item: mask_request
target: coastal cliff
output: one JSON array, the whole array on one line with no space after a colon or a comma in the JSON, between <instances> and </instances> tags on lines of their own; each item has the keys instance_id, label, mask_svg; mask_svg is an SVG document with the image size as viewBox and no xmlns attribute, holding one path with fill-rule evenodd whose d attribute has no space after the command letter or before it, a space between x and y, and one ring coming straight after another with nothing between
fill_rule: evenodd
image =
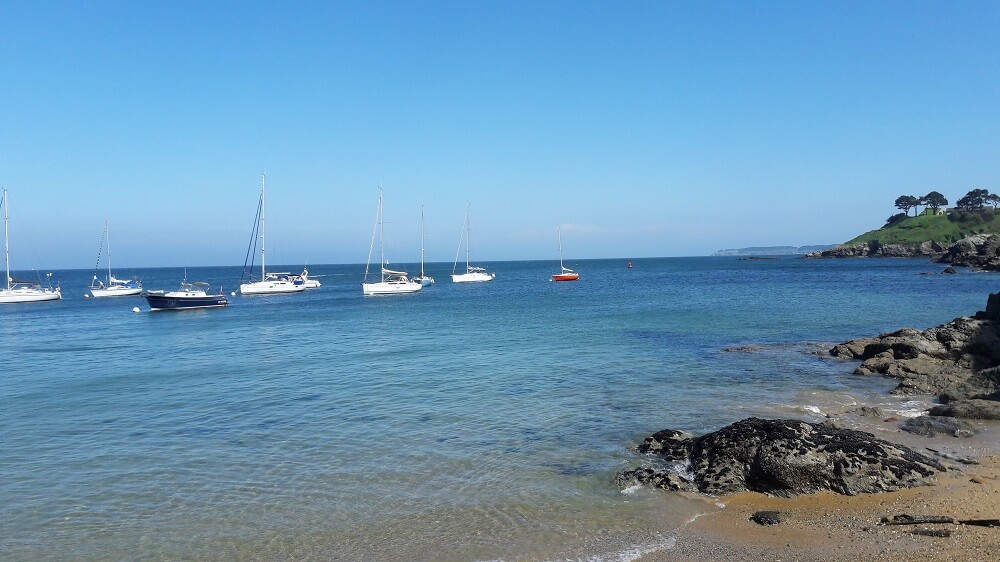
<instances>
[{"instance_id":1,"label":"coastal cliff","mask_svg":"<svg viewBox=\"0 0 1000 562\"><path fill-rule=\"evenodd\" d=\"M902 244L898 243L884 244L878 241L871 241L852 245L842 245L826 250L806 254L805 258L852 258L875 257L904 257L908 258L921 257L936 257L944 254L945 250L939 243L932 241L926 241L919 244Z\"/></svg>"}]
</instances>

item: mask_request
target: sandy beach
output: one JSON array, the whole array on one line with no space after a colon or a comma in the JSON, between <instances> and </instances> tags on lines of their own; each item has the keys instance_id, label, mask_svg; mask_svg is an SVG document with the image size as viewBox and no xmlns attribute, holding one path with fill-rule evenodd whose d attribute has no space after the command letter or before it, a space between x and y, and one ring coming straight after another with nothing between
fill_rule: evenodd
<instances>
[{"instance_id":1,"label":"sandy beach","mask_svg":"<svg viewBox=\"0 0 1000 562\"><path fill-rule=\"evenodd\" d=\"M717 560L766 560L770 561L847 560L895 561L914 560L955 561L994 561L1000 551L1000 529L958 524L882 525L880 519L900 514L946 516L955 519L997 519L1000 512L1000 455L975 459L981 464L966 465L952 464L956 469L939 478L938 485L889 493L846 496L826 492L785 499L754 493L741 493L718 498L717 504L726 506L691 522L678 537L674 548L649 554L639 559L646 561ZM754 513L763 510L780 511L782 522L765 527L750 520ZM917 534L927 531L949 535L940 537Z\"/></svg>"}]
</instances>

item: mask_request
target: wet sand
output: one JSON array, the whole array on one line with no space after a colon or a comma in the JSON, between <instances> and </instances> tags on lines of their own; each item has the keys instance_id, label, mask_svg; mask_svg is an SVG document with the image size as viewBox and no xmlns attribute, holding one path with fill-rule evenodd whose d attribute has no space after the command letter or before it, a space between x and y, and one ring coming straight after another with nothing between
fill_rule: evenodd
<instances>
[{"instance_id":1,"label":"wet sand","mask_svg":"<svg viewBox=\"0 0 1000 562\"><path fill-rule=\"evenodd\" d=\"M889 493L861 495L850 497L827 492L785 499L754 493L740 493L719 498L718 503L726 506L698 518L686 526L671 549L650 553L638 559L644 561L764 560L771 561L854 560L891 561L919 560L942 561L994 561L1000 557L1000 529L951 524L879 525L881 518L900 514L948 516L957 519L1000 519L1000 455L978 458L979 465L962 465L939 478L938 485ZM751 515L760 510L781 511L783 522L770 526L760 525L750 520ZM913 533L918 530L949 531L948 537L923 536Z\"/></svg>"}]
</instances>

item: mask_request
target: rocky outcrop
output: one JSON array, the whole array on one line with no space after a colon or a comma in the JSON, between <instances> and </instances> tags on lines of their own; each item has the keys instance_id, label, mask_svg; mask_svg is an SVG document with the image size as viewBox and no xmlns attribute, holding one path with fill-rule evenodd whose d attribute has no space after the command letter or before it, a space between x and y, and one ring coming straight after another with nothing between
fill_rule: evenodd
<instances>
[{"instance_id":1,"label":"rocky outcrop","mask_svg":"<svg viewBox=\"0 0 1000 562\"><path fill-rule=\"evenodd\" d=\"M923 415L918 417L906 420L901 426L901 430L911 433L928 437L934 437L938 435L948 435L959 438L968 438L979 432L976 427L969 422L951 417L929 416Z\"/></svg>"},{"instance_id":2,"label":"rocky outcrop","mask_svg":"<svg viewBox=\"0 0 1000 562\"><path fill-rule=\"evenodd\" d=\"M848 258L871 257L937 257L946 251L941 245L933 241L926 241L919 244L883 244L877 241L872 241L865 243L847 246L843 245L827 250L806 254L806 258Z\"/></svg>"},{"instance_id":3,"label":"rocky outcrop","mask_svg":"<svg viewBox=\"0 0 1000 562\"><path fill-rule=\"evenodd\" d=\"M871 338L853 340L836 346L829 351L835 357L861 360L862 364L853 371L860 375L881 375L899 379L899 383L893 392L899 394L933 394L950 407L937 409L931 414L980 419L1000 419L1000 371L1000 294L990 294L985 311L978 312L975 317L960 317L946 324L925 330L905 329ZM981 404L963 406L960 402L973 400L995 402L996 408Z\"/></svg>"},{"instance_id":4,"label":"rocky outcrop","mask_svg":"<svg viewBox=\"0 0 1000 562\"><path fill-rule=\"evenodd\" d=\"M979 270L994 271L1000 271L1000 235L993 234L989 235L984 234L967 237L955 243L937 261L941 263L947 263L957 266L964 266Z\"/></svg>"},{"instance_id":5,"label":"rocky outcrop","mask_svg":"<svg viewBox=\"0 0 1000 562\"><path fill-rule=\"evenodd\" d=\"M932 258L937 262L987 271L1000 271L1000 234L980 234L967 237L946 248L934 241L926 241L919 244L885 244L875 241L852 245L842 245L827 250L812 252L804 256L808 258L849 258L872 257L899 257L914 258L921 257ZM954 269L948 268L944 272L955 273Z\"/></svg>"},{"instance_id":6,"label":"rocky outcrop","mask_svg":"<svg viewBox=\"0 0 1000 562\"><path fill-rule=\"evenodd\" d=\"M868 433L793 420L748 418L715 432L695 438L676 430L664 430L649 437L639 446L639 451L673 463L674 467L654 468L647 467L626 471L617 476L622 487L638 482L674 490L698 491L710 494L723 494L750 490L783 497L828 490L847 495L895 490L935 483L935 475L945 470L939 462L905 447L879 439ZM676 466L686 466L686 470L677 470Z\"/></svg>"}]
</instances>

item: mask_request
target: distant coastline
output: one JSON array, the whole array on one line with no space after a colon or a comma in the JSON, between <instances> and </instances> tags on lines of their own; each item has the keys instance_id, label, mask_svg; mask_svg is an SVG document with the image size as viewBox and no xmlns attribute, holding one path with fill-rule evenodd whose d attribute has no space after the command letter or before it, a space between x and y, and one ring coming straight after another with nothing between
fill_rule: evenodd
<instances>
[{"instance_id":1,"label":"distant coastline","mask_svg":"<svg viewBox=\"0 0 1000 562\"><path fill-rule=\"evenodd\" d=\"M712 254L714 256L772 256L801 255L828 250L837 245L813 245L796 247L792 246L745 247L747 248L727 249L720 250Z\"/></svg>"}]
</instances>

